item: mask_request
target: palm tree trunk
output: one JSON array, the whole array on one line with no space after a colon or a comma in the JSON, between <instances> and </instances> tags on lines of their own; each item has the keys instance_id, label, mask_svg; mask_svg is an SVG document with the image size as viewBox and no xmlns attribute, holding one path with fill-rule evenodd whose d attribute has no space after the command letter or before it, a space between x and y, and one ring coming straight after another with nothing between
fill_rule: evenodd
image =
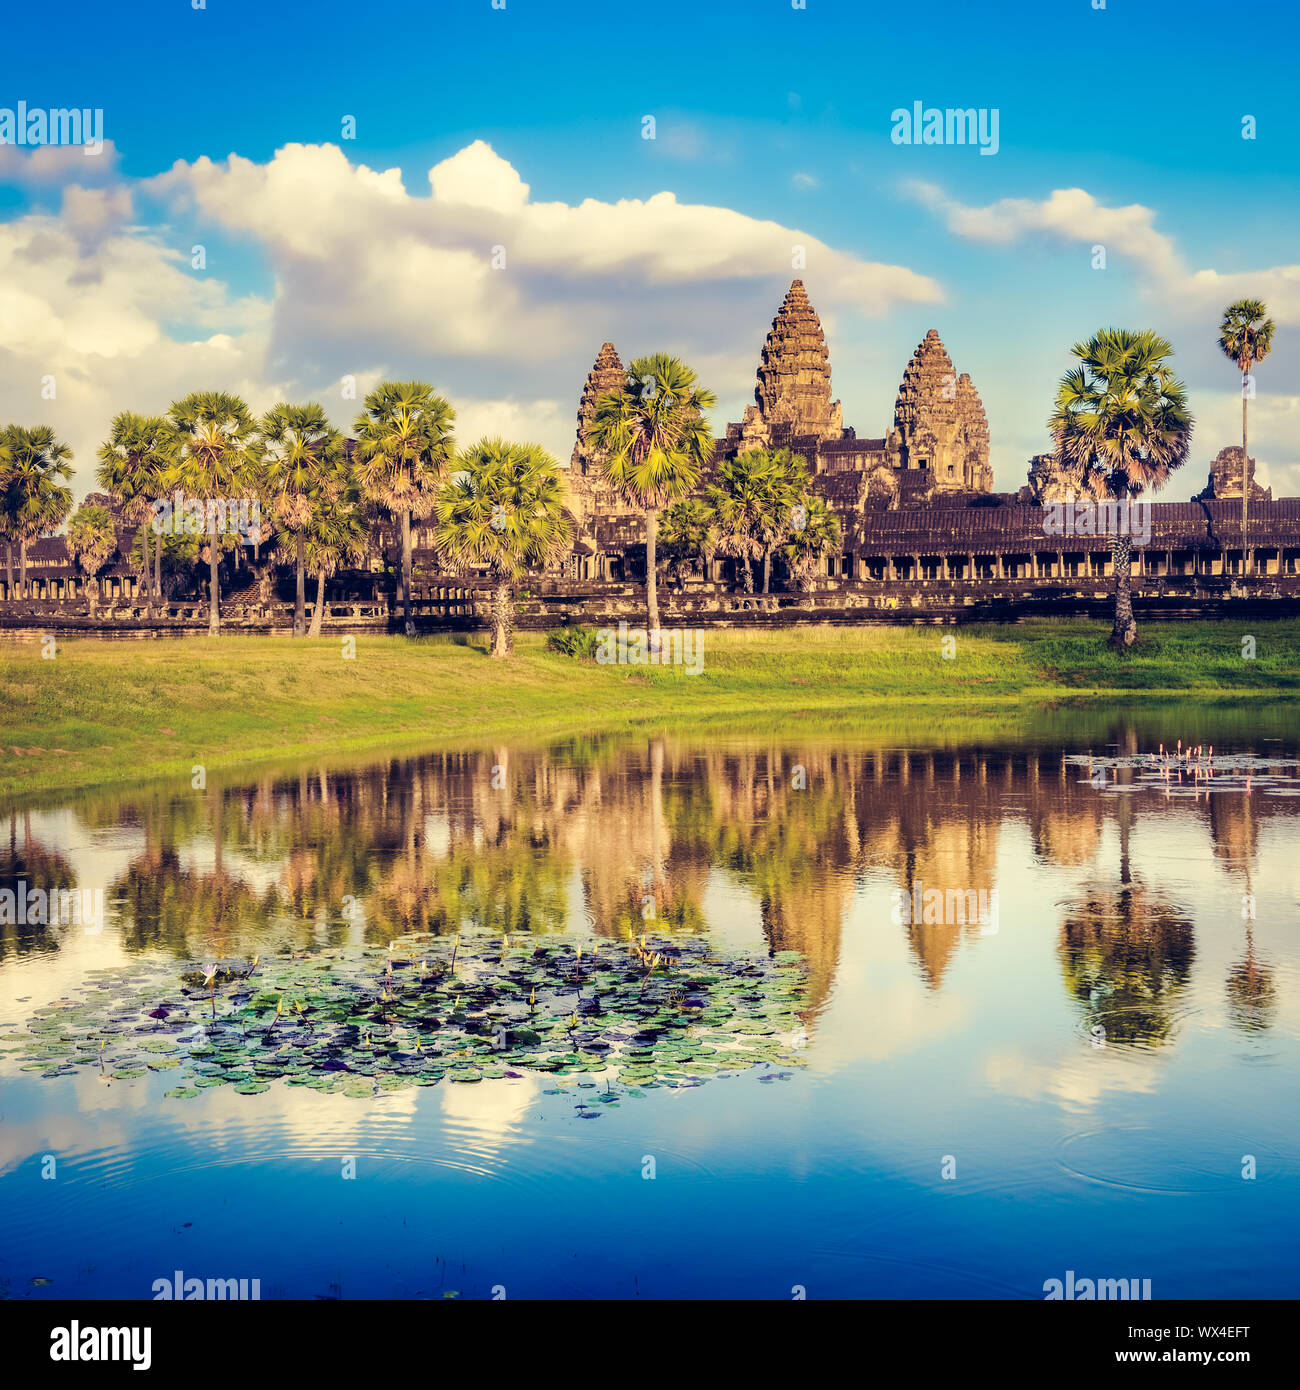
<instances>
[{"instance_id":1,"label":"palm tree trunk","mask_svg":"<svg viewBox=\"0 0 1300 1390\"><path fill-rule=\"evenodd\" d=\"M155 591L160 601L163 595L161 566L162 552L162 533L160 529L155 535L155 544L154 548L155 562L154 570L155 582Z\"/></svg>"},{"instance_id":2,"label":"palm tree trunk","mask_svg":"<svg viewBox=\"0 0 1300 1390\"><path fill-rule=\"evenodd\" d=\"M210 581L209 604L209 636L219 635L220 625L219 602L219 555L218 536L214 512L210 534Z\"/></svg>"},{"instance_id":3,"label":"palm tree trunk","mask_svg":"<svg viewBox=\"0 0 1300 1390\"><path fill-rule=\"evenodd\" d=\"M764 554L763 577L762 593L766 596L770 591L771 559L771 548L765 550Z\"/></svg>"},{"instance_id":4,"label":"palm tree trunk","mask_svg":"<svg viewBox=\"0 0 1300 1390\"><path fill-rule=\"evenodd\" d=\"M1131 579L1131 543L1128 535L1117 535L1111 540L1115 585L1115 613L1113 630L1109 640L1111 646L1123 650L1133 645L1137 638L1137 629L1132 608L1130 583Z\"/></svg>"},{"instance_id":5,"label":"palm tree trunk","mask_svg":"<svg viewBox=\"0 0 1300 1390\"><path fill-rule=\"evenodd\" d=\"M323 569L317 574L317 586L315 603L309 633L309 637L320 637L322 629L323 609L325 589L325 575Z\"/></svg>"},{"instance_id":6,"label":"palm tree trunk","mask_svg":"<svg viewBox=\"0 0 1300 1390\"><path fill-rule=\"evenodd\" d=\"M8 601L12 602L14 595L13 568L13 550L12 541L6 541L6 596Z\"/></svg>"},{"instance_id":7,"label":"palm tree trunk","mask_svg":"<svg viewBox=\"0 0 1300 1390\"><path fill-rule=\"evenodd\" d=\"M648 623L649 631L648 638L651 650L657 650L660 625L657 590L657 541L659 521L659 512L653 509L647 512L646 531L646 588Z\"/></svg>"},{"instance_id":8,"label":"palm tree trunk","mask_svg":"<svg viewBox=\"0 0 1300 1390\"><path fill-rule=\"evenodd\" d=\"M414 635L411 605L412 546L411 523L411 514L409 509L402 512L402 588L404 631L408 637Z\"/></svg>"},{"instance_id":9,"label":"palm tree trunk","mask_svg":"<svg viewBox=\"0 0 1300 1390\"><path fill-rule=\"evenodd\" d=\"M746 553L741 555L741 562L743 573L743 590L748 596L754 592L753 576L753 569L750 556Z\"/></svg>"},{"instance_id":10,"label":"palm tree trunk","mask_svg":"<svg viewBox=\"0 0 1300 1390\"><path fill-rule=\"evenodd\" d=\"M1243 375L1242 398L1243 431L1242 526L1242 578L1246 576L1248 521L1249 470L1248 465L1248 440L1247 417L1248 402L1246 377L1249 373Z\"/></svg>"},{"instance_id":11,"label":"palm tree trunk","mask_svg":"<svg viewBox=\"0 0 1300 1390\"><path fill-rule=\"evenodd\" d=\"M20 595L24 598L28 597L27 590L27 538L23 536L20 540Z\"/></svg>"},{"instance_id":12,"label":"palm tree trunk","mask_svg":"<svg viewBox=\"0 0 1300 1390\"><path fill-rule=\"evenodd\" d=\"M151 571L149 560L148 530L146 522L142 522L138 533L141 550L143 595L147 602L151 602L152 596L150 579Z\"/></svg>"},{"instance_id":13,"label":"palm tree trunk","mask_svg":"<svg viewBox=\"0 0 1300 1390\"><path fill-rule=\"evenodd\" d=\"M300 530L296 538L296 591L293 633L294 637L302 637L306 631L305 596L305 533Z\"/></svg>"},{"instance_id":14,"label":"palm tree trunk","mask_svg":"<svg viewBox=\"0 0 1300 1390\"><path fill-rule=\"evenodd\" d=\"M513 653L513 633L514 611L511 584L507 579L499 578L495 590L493 604L493 632L492 657L504 659Z\"/></svg>"}]
</instances>

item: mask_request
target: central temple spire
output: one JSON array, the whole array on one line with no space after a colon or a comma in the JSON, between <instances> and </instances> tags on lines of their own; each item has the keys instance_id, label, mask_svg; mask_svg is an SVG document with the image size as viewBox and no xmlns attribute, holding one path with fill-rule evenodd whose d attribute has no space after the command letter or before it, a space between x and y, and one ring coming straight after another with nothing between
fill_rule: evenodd
<instances>
[{"instance_id":1,"label":"central temple spire","mask_svg":"<svg viewBox=\"0 0 1300 1390\"><path fill-rule=\"evenodd\" d=\"M842 432L842 414L838 402L832 402L829 357L820 321L809 300L801 279L794 279L777 314L762 349L755 392L756 408L745 413L752 434L770 434L774 426L787 427L793 436L838 437Z\"/></svg>"}]
</instances>

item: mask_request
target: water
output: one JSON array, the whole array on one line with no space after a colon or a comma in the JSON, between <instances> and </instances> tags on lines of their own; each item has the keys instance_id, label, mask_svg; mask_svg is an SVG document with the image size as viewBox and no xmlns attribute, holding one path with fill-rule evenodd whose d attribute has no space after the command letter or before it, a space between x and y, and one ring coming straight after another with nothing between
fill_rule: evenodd
<instances>
[{"instance_id":1,"label":"water","mask_svg":"<svg viewBox=\"0 0 1300 1390\"><path fill-rule=\"evenodd\" d=\"M1291 711L1160 708L1132 718L1067 710L1034 715L983 740L931 718L909 731L800 729L798 736L683 735L467 752L355 767L322 765L21 806L0 822L0 888L22 881L104 889L104 927L0 924L0 1022L14 1050L34 1010L83 990L90 970L178 974L194 962L359 951L421 932L570 938L614 953L630 931L710 939L722 952L799 950L808 964L800 1067L766 1066L626 1098L584 1121L575 1084L542 1074L404 1089L366 1100L274 1082L260 1095L215 1086L186 1101L164 1098L173 1076L106 1081L93 1066L43 1080L16 1050L0 1057L0 1290L12 1298L148 1298L162 1277L258 1278L262 1297L760 1297L1040 1297L1049 1278L1150 1278L1155 1298L1300 1295L1292 1238L1300 1203L1297 1007L1300 773ZM900 920L918 889L973 890L985 921ZM1180 738L1215 749L1213 775L1199 778L1134 758Z\"/></svg>"}]
</instances>

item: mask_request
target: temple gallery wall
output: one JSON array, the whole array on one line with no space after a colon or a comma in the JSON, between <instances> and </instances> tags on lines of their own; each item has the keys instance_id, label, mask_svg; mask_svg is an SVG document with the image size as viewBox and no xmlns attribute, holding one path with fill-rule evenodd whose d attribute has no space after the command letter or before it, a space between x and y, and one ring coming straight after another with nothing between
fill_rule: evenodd
<instances>
[{"instance_id":1,"label":"temple gallery wall","mask_svg":"<svg viewBox=\"0 0 1300 1390\"><path fill-rule=\"evenodd\" d=\"M975 382L954 363L935 329L928 330L903 369L890 426L880 435L858 436L832 392L830 355L819 319L801 280L794 280L759 351L753 403L717 437L696 491L703 494L721 462L749 449L787 449L805 459L813 493L836 516L840 540L811 577L767 595L740 595L735 560L722 555L675 567L662 592L667 614L704 622L948 620L1042 612L1100 613L1110 595L1111 549L1108 535L1056 534L1044 523L1050 507L1074 493L1050 454L1028 460L1025 484L1013 493L993 492L989 424ZM1256 482L1253 458L1244 470L1241 448L1229 445L1210 461L1206 486L1192 502L1150 502L1150 535L1133 557L1134 601L1151 616L1228 611L1245 604L1282 615L1300 606L1300 499L1276 499ZM602 344L580 393L567 485L573 546L547 573L522 582L518 620L526 628L640 614L645 573L645 522L608 482L590 432L597 401L626 382L625 366L613 342ZM206 626L206 598L181 592L146 606L129 559L133 535L122 525L117 555L100 576L93 609L63 537L45 537L29 545L27 595L11 594L8 573L0 574L0 626L23 628L44 624L149 631ZM395 536L381 526L363 563L328 580L325 624L336 629L384 629L396 620ZM443 572L429 530L416 526L415 616L424 626L473 627L487 614L487 580ZM222 593L223 621L254 631L288 627L291 598L281 579L236 552ZM1243 476L1250 491L1250 526L1244 550L1240 523Z\"/></svg>"}]
</instances>

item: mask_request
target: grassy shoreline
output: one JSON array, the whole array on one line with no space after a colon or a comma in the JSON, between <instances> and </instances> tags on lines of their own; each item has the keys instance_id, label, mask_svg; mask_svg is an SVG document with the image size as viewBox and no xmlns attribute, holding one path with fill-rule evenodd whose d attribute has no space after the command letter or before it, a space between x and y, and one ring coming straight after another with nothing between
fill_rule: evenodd
<instances>
[{"instance_id":1,"label":"grassy shoreline","mask_svg":"<svg viewBox=\"0 0 1300 1390\"><path fill-rule=\"evenodd\" d=\"M179 643L60 640L53 659L43 659L38 641L0 644L0 799L189 775L195 763L212 772L272 761L415 752L439 747L546 741L651 728L711 731L838 728L845 736L874 727L900 737L908 719L931 731L1009 727L1031 710L1065 701L1101 704L1113 710L1172 700L1274 702L1300 700L1300 621L1192 623L1146 627L1139 649L1121 657L1106 650L1104 624L1047 620L1019 625L958 628L798 628L773 631L707 630L703 671L603 666L549 653L538 635L523 634L510 664L491 661L483 639L358 637L355 660L344 660L339 638L288 642L256 637L191 638ZM1244 636L1255 638L1255 659L1241 656ZM943 658L944 639L956 639L954 658Z\"/></svg>"}]
</instances>

